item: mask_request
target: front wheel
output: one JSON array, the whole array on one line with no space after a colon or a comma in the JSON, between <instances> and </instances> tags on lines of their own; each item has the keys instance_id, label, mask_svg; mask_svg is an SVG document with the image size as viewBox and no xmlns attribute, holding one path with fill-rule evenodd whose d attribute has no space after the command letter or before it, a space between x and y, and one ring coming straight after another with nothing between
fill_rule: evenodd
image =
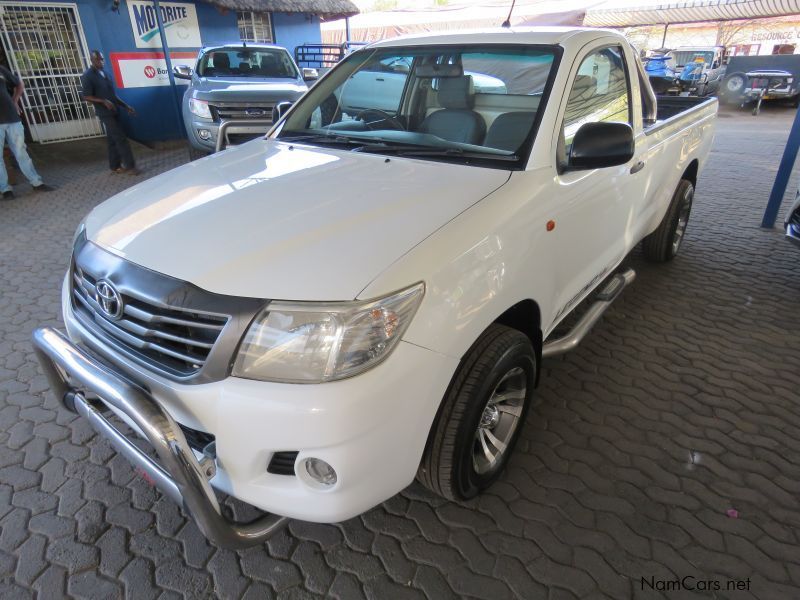
<instances>
[{"instance_id":1,"label":"front wheel","mask_svg":"<svg viewBox=\"0 0 800 600\"><path fill-rule=\"evenodd\" d=\"M683 242L689 219L693 200L694 188L690 181L683 179L679 184L674 194L667 211L659 227L645 238L642 243L642 247L645 258L654 262L666 262L673 259L677 254Z\"/></svg>"},{"instance_id":2,"label":"front wheel","mask_svg":"<svg viewBox=\"0 0 800 600\"><path fill-rule=\"evenodd\" d=\"M494 323L485 331L463 359L447 393L432 428L418 475L420 482L432 491L450 500L462 500L472 498L495 482L507 463L518 437L533 395L537 366L537 355L528 337L517 330Z\"/></svg>"}]
</instances>

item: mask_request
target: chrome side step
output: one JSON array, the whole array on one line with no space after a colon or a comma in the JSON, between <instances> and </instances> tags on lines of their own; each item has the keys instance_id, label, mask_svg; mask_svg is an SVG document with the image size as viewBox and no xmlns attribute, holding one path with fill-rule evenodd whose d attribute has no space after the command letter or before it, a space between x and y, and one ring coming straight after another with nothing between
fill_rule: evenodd
<instances>
[{"instance_id":1,"label":"chrome side step","mask_svg":"<svg viewBox=\"0 0 800 600\"><path fill-rule=\"evenodd\" d=\"M545 343L542 349L542 358L554 356L568 352L576 348L586 335L627 285L634 281L636 274L631 268L624 272L615 275L596 296L595 301L568 334L562 337Z\"/></svg>"}]
</instances>

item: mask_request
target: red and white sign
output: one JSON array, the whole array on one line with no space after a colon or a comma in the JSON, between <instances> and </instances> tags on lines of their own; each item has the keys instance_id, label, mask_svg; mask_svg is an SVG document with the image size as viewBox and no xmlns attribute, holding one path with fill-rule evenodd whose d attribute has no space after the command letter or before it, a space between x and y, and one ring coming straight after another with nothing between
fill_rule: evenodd
<instances>
[{"instance_id":1,"label":"red and white sign","mask_svg":"<svg viewBox=\"0 0 800 600\"><path fill-rule=\"evenodd\" d=\"M143 52L115 53L111 52L109 57L113 67L116 84L118 88L128 88L162 86L169 86L169 80L164 52ZM181 52L174 52L169 54L173 65L189 65L193 67L197 57L197 53ZM176 84L187 85L188 81L175 78Z\"/></svg>"}]
</instances>

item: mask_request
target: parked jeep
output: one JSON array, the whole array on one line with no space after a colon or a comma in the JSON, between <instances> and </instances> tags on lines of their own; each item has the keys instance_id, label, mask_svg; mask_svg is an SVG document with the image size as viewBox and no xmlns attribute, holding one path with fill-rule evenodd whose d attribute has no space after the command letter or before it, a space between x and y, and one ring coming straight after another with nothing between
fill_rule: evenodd
<instances>
[{"instance_id":1,"label":"parked jeep","mask_svg":"<svg viewBox=\"0 0 800 600\"><path fill-rule=\"evenodd\" d=\"M194 69L185 65L178 65L173 68L175 77L191 81L183 99L182 112L193 159L215 151L221 121L234 120L238 123L227 129L227 143L236 144L262 135L271 127L273 107L280 102L294 102L307 91L306 81L317 79L315 69L299 69L286 49L279 46L238 44L205 48L200 52Z\"/></svg>"}]
</instances>

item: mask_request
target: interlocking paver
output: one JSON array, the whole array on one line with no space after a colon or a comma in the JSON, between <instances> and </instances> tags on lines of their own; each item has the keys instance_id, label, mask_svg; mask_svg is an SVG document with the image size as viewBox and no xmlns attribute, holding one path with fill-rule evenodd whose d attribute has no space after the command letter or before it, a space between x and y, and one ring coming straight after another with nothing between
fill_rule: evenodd
<instances>
[{"instance_id":1,"label":"interlocking paver","mask_svg":"<svg viewBox=\"0 0 800 600\"><path fill-rule=\"evenodd\" d=\"M510 465L497 484L483 497L464 504L447 503L416 484L363 516L335 525L294 522L262 547L235 552L213 548L180 509L154 491L83 420L64 410L50 396L29 344L30 330L41 324L59 325L59 288L68 260L69 241L80 218L103 199L141 179L107 175L102 140L31 148L43 174L61 189L44 197L27 194L21 184L17 200L0 204L0 471L0 597L237 598L500 598L691 598L690 593L641 590L641 577L752 578L751 590L729 598L791 598L800 586L800 407L796 381L800 352L796 322L800 296L800 255L778 232L758 228L792 112L770 107L756 119L745 113L721 113L715 144L698 186L693 214L682 255L669 265L647 265L636 249L626 261L639 275L577 351L545 362L537 399ZM156 150L137 149L148 177L183 163L189 158L181 144L166 144ZM242 503L228 503L239 519L252 514Z\"/></svg>"}]
</instances>

